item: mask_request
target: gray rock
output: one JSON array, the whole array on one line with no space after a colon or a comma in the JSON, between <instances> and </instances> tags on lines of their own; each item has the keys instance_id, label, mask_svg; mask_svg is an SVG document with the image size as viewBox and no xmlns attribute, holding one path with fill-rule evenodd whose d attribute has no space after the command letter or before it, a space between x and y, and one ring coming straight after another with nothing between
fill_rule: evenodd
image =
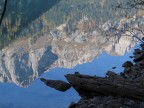
<instances>
[{"instance_id":1,"label":"gray rock","mask_svg":"<svg viewBox=\"0 0 144 108\"><path fill-rule=\"evenodd\" d=\"M127 61L121 66L124 67L129 67L133 66L133 63L131 61Z\"/></svg>"},{"instance_id":2,"label":"gray rock","mask_svg":"<svg viewBox=\"0 0 144 108\"><path fill-rule=\"evenodd\" d=\"M46 84L48 86L55 89L63 92L69 89L71 86L70 84L63 81L57 80L47 80L43 78L40 78L40 80Z\"/></svg>"},{"instance_id":3,"label":"gray rock","mask_svg":"<svg viewBox=\"0 0 144 108\"><path fill-rule=\"evenodd\" d=\"M84 102L86 99L82 99L77 103L75 108L144 108L142 107L144 104L144 102L139 101L135 100L133 100L125 98L118 97L106 96L96 96L94 97L86 100L88 101L86 102Z\"/></svg>"},{"instance_id":4,"label":"gray rock","mask_svg":"<svg viewBox=\"0 0 144 108\"><path fill-rule=\"evenodd\" d=\"M144 52L142 53L141 53L135 56L135 59L132 61L136 62L136 63L141 61L144 60Z\"/></svg>"}]
</instances>

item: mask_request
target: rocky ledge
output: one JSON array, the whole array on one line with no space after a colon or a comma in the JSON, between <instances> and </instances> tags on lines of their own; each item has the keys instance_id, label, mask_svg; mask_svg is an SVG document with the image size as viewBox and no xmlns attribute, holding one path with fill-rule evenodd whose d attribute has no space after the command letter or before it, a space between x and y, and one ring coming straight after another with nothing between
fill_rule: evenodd
<instances>
[{"instance_id":1,"label":"rocky ledge","mask_svg":"<svg viewBox=\"0 0 144 108\"><path fill-rule=\"evenodd\" d=\"M95 97L87 99L88 98L83 98L79 100L80 101L76 104L72 104L69 108L144 108L144 102L139 101L126 98L117 97L109 96L95 96Z\"/></svg>"}]
</instances>

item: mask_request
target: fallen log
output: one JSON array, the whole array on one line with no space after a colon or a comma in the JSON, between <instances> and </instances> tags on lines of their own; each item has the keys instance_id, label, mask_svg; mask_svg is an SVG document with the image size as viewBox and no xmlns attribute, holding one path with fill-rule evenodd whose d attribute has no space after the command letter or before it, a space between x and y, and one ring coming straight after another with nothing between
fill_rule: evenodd
<instances>
[{"instance_id":1,"label":"fallen log","mask_svg":"<svg viewBox=\"0 0 144 108\"><path fill-rule=\"evenodd\" d=\"M106 77L92 77L87 75L75 74L67 74L65 76L69 82L73 87L79 94L82 98L83 96L88 97L101 95L108 95L124 97L135 99L139 100L144 101L144 86L143 86L138 83L134 82L130 80L112 80Z\"/></svg>"}]
</instances>

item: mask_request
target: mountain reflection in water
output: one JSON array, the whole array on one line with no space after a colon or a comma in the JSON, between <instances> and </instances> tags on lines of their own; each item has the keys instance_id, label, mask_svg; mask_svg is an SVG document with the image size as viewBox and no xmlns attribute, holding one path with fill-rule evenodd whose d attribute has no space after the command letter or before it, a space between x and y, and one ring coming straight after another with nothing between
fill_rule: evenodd
<instances>
[{"instance_id":1,"label":"mountain reflection in water","mask_svg":"<svg viewBox=\"0 0 144 108\"><path fill-rule=\"evenodd\" d=\"M113 33L112 27L123 29L127 29L127 25L131 27L137 27L139 26L144 27L144 23L143 11L131 10L115 10L111 7L119 2L122 3L127 0L56 0L35 0L33 3L33 0L14 0L8 2L8 7L2 25L0 28L0 108L67 108L70 103L78 101L80 98L73 88L64 93L57 91L46 86L39 80L39 76L51 79L62 80L67 81L64 77L65 74L72 73L78 71L83 74L88 74L93 75L104 76L107 70L111 70L113 66L116 67L115 72L122 72L121 64L127 60L129 60L129 55L132 55L132 49L137 44L138 40L129 33L124 34L130 36L121 36L118 31L116 36L111 36ZM134 31L140 39L142 37L142 33L138 33ZM0 1L0 11L3 5ZM108 35L104 34L107 32L111 34Z\"/></svg>"},{"instance_id":2,"label":"mountain reflection in water","mask_svg":"<svg viewBox=\"0 0 144 108\"><path fill-rule=\"evenodd\" d=\"M36 79L30 86L26 88L22 88L15 85L16 84L4 83L0 83L0 106L3 108L67 108L71 102L75 102L79 100L80 97L78 95L74 90L73 88L63 93L55 90L46 86L38 79ZM110 56L110 55L106 53L102 53L99 57L95 59L91 62L80 65L78 65L75 67L71 69L61 68L57 68L53 69L49 72L42 75L41 77L43 77L49 79L53 79L66 81L66 79L64 77L65 74L70 73L77 71L81 72L83 74L88 74L93 75L104 76L106 71L108 70L112 70L113 65L114 66L118 67L114 70L117 72L118 72L122 71L121 64L126 60L130 60L129 56L132 55L133 49L128 53L127 53L123 56Z\"/></svg>"},{"instance_id":3,"label":"mountain reflection in water","mask_svg":"<svg viewBox=\"0 0 144 108\"><path fill-rule=\"evenodd\" d=\"M29 43L30 39L24 40L22 40L4 49L0 52L0 82L11 82L23 87L27 87L30 84L37 78L45 72L56 67L72 68L77 65L92 61L94 59L104 52L106 52L111 55L117 56L121 56L125 54L127 52L136 44L135 39L134 41L132 37L113 37L95 36L95 32L92 34L87 35L86 40L86 41L82 43L74 42L76 41L71 41L70 43L66 41L62 38L62 39L53 40L50 34L45 36L40 37L36 42L35 44L31 44Z\"/></svg>"},{"instance_id":4,"label":"mountain reflection in water","mask_svg":"<svg viewBox=\"0 0 144 108\"><path fill-rule=\"evenodd\" d=\"M10 1L8 4L8 8L5 16L6 18L2 21L4 22L0 28L0 34L2 34L2 37L0 37L0 47L4 48L0 50L0 82L7 82L14 83L19 86L24 87L29 86L32 82L46 71L48 71L56 67L71 68L77 65L92 61L94 59L104 52L106 52L111 55L118 56L122 56L132 48L137 43L137 39L132 37L132 35L126 36L106 36L101 33L113 31L109 28L114 27L121 28L125 28L125 25L134 26L144 25L143 20L142 14L138 15L134 11L128 10L130 17L126 16L123 10L116 11L111 8L113 2L116 3L116 0L110 0L110 2L106 0L98 1L100 0L76 0L72 1L64 0L48 0L45 4L44 0L35 0L34 5L32 0L15 0L14 2ZM15 40L16 41L8 46L6 45ZM32 9L31 5L35 6ZM140 32L139 34L140 38L141 36ZM43 7L44 9L40 8Z\"/></svg>"}]
</instances>

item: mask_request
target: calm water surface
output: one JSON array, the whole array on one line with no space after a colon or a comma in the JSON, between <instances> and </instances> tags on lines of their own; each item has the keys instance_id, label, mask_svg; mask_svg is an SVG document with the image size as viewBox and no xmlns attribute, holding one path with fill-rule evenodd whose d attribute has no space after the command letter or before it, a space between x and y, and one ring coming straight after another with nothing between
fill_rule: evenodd
<instances>
[{"instance_id":1,"label":"calm water surface","mask_svg":"<svg viewBox=\"0 0 144 108\"><path fill-rule=\"evenodd\" d=\"M37 78L29 87L25 88L18 87L17 85L9 83L0 83L0 108L67 108L71 102L77 102L80 98L75 90L72 88L69 90L63 93L55 90L46 86ZM78 65L75 67L71 69L61 68L56 68L40 76L48 79L56 79L66 81L64 75L69 73L73 73L76 71L78 71L83 74L87 74L101 76L105 76L105 72L108 70L113 70L112 67L115 66L117 67L114 71L118 73L122 71L123 70L121 67L122 63L126 61L126 60L130 60L129 56L132 55L133 49L131 49L130 52L127 53L123 56L111 56L106 53L102 53L99 57L95 59L91 62L80 65Z\"/></svg>"},{"instance_id":2,"label":"calm water surface","mask_svg":"<svg viewBox=\"0 0 144 108\"><path fill-rule=\"evenodd\" d=\"M125 0L55 0L35 0L33 3L33 0L9 0L4 20L0 28L0 108L67 108L71 102L77 102L80 98L77 93L73 88L63 93L48 87L39 80L40 76L49 79L53 79L66 81L64 75L78 71L82 74L87 74L91 75L104 76L107 70L112 70L119 74L123 70L121 66L126 60L130 60L129 56L132 55L133 49L130 49L135 46L138 40L131 35L129 36L120 36L124 33L112 31L111 27L122 29L127 29L128 25L131 27L138 26L144 27L144 18L142 12L133 9L131 10L115 10L113 6L120 1L126 3ZM0 0L0 13L1 15L4 3L4 0ZM136 36L142 37L142 33L136 34ZM118 67L114 70L111 68L115 66ZM47 70L51 70L45 73L43 72ZM117 36L109 36L112 34Z\"/></svg>"}]
</instances>

